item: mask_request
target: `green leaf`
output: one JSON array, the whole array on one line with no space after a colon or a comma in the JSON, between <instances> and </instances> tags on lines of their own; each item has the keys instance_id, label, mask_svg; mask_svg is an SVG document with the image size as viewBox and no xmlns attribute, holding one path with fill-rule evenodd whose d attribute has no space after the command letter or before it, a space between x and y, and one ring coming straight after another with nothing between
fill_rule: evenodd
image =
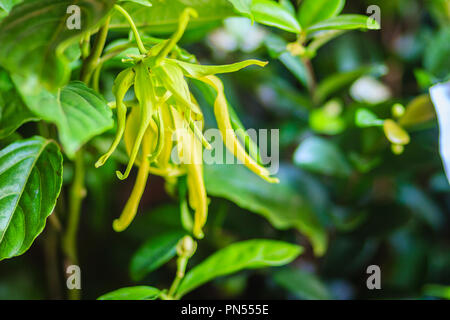
<instances>
[{"instance_id":1,"label":"green leaf","mask_svg":"<svg viewBox=\"0 0 450 320\"><path fill-rule=\"evenodd\" d=\"M284 268L281 270L275 272L273 277L274 281L287 290L293 294L298 298L302 299L315 300L331 300L331 295L329 291L325 285L314 274L297 269L289 268Z\"/></svg>"},{"instance_id":2,"label":"green leaf","mask_svg":"<svg viewBox=\"0 0 450 320\"><path fill-rule=\"evenodd\" d=\"M426 49L424 53L424 59L423 63L426 69L433 74L440 78L443 78L450 74L450 59L448 58L450 55L450 27L447 27L440 30L429 42L426 46Z\"/></svg>"},{"instance_id":3,"label":"green leaf","mask_svg":"<svg viewBox=\"0 0 450 320\"><path fill-rule=\"evenodd\" d=\"M69 61L64 54L65 50L85 32L89 30L103 18L111 8L115 0L80 0L75 3L71 0L38 0L24 2L14 7L11 12L0 24L0 64L12 73L17 73L26 77L31 77L33 81L40 80L46 88L53 90L62 86L68 82L70 74ZM69 29L66 24L69 17L67 10L73 3L80 7L82 25L80 30Z\"/></svg>"},{"instance_id":4,"label":"green leaf","mask_svg":"<svg viewBox=\"0 0 450 320\"><path fill-rule=\"evenodd\" d=\"M274 266L281 266L289 263L303 252L303 248L299 246L284 242L272 240L256 239L233 244L216 252L188 272L181 283L176 295L180 297L196 288L218 277L235 273L244 269L253 269Z\"/></svg>"},{"instance_id":5,"label":"green leaf","mask_svg":"<svg viewBox=\"0 0 450 320\"><path fill-rule=\"evenodd\" d=\"M298 14L298 19L302 27L305 28L309 27L309 26L324 20L337 16L343 9L345 4L345 0L304 0L301 4Z\"/></svg>"},{"instance_id":6,"label":"green leaf","mask_svg":"<svg viewBox=\"0 0 450 320\"><path fill-rule=\"evenodd\" d=\"M274 1L270 0L253 0L251 10L253 15L256 22L294 33L300 33L301 29L300 25L294 15L287 9L278 3Z\"/></svg>"},{"instance_id":7,"label":"green leaf","mask_svg":"<svg viewBox=\"0 0 450 320\"><path fill-rule=\"evenodd\" d=\"M19 3L23 1L24 0L0 0L0 8L9 13L12 8Z\"/></svg>"},{"instance_id":8,"label":"green leaf","mask_svg":"<svg viewBox=\"0 0 450 320\"><path fill-rule=\"evenodd\" d=\"M347 160L342 152L337 145L326 139L313 136L307 138L299 145L294 154L294 163L302 168L313 172L331 176L344 177L348 177L351 173L351 168Z\"/></svg>"},{"instance_id":9,"label":"green leaf","mask_svg":"<svg viewBox=\"0 0 450 320\"><path fill-rule=\"evenodd\" d=\"M252 0L227 0L232 3L235 9L244 16L245 16L253 20L253 16L251 10Z\"/></svg>"},{"instance_id":10,"label":"green leaf","mask_svg":"<svg viewBox=\"0 0 450 320\"><path fill-rule=\"evenodd\" d=\"M7 72L0 67L0 139L4 138L12 133L24 123L30 121L36 121L40 119L27 108Z\"/></svg>"},{"instance_id":11,"label":"green leaf","mask_svg":"<svg viewBox=\"0 0 450 320\"><path fill-rule=\"evenodd\" d=\"M190 7L197 11L199 17L191 19L188 25L188 29L200 28L212 23L216 23L221 21L225 18L235 15L233 7L228 0L169 0L159 1L153 1L151 7L147 7L134 3L125 3L123 6L133 18L134 21L139 28L143 28L153 33L169 33L175 31L178 25L180 15L186 7ZM119 28L128 30L129 26L126 20L120 14L114 13L111 20L110 28Z\"/></svg>"},{"instance_id":12,"label":"green leaf","mask_svg":"<svg viewBox=\"0 0 450 320\"><path fill-rule=\"evenodd\" d=\"M292 14L294 15L296 14L296 10L291 0L279 0L280 5L281 5Z\"/></svg>"},{"instance_id":13,"label":"green leaf","mask_svg":"<svg viewBox=\"0 0 450 320\"><path fill-rule=\"evenodd\" d=\"M301 58L297 56L293 56L286 48L287 44L285 40L277 35L272 33L267 35L265 39L265 44L272 58L278 58L283 65L296 77L298 81L307 87L311 86L311 80L308 74L306 67Z\"/></svg>"},{"instance_id":14,"label":"green leaf","mask_svg":"<svg viewBox=\"0 0 450 320\"><path fill-rule=\"evenodd\" d=\"M342 109L342 105L340 101L336 100L331 100L321 108L315 109L310 112L309 118L309 122L311 129L318 133L326 134L331 135L335 135L340 133L345 130L346 126L345 120L341 117Z\"/></svg>"},{"instance_id":15,"label":"green leaf","mask_svg":"<svg viewBox=\"0 0 450 320\"><path fill-rule=\"evenodd\" d=\"M430 90L431 99L435 107L438 119L440 132L440 153L441 157L447 177L450 183L450 117L450 81L445 83L444 83L433 86Z\"/></svg>"},{"instance_id":16,"label":"green leaf","mask_svg":"<svg viewBox=\"0 0 450 320\"><path fill-rule=\"evenodd\" d=\"M366 66L347 72L334 74L325 79L319 84L315 93L316 97L319 101L324 101L326 98L340 90L349 86L357 80L364 75L369 74L376 76L384 75L387 71L387 68L383 65L373 65L371 66Z\"/></svg>"},{"instance_id":17,"label":"green leaf","mask_svg":"<svg viewBox=\"0 0 450 320\"><path fill-rule=\"evenodd\" d=\"M443 219L443 214L439 206L424 192L418 187L409 182L410 183L403 183L399 184L396 197L398 202L404 206L408 208L422 220L435 230L439 230L444 224Z\"/></svg>"},{"instance_id":18,"label":"green leaf","mask_svg":"<svg viewBox=\"0 0 450 320\"><path fill-rule=\"evenodd\" d=\"M130 274L134 282L135 281L140 281L149 273L155 270L173 258L176 254L176 248L178 241L186 234L182 232L170 232L150 239L143 245L138 250L134 255L131 261L130 268Z\"/></svg>"},{"instance_id":19,"label":"green leaf","mask_svg":"<svg viewBox=\"0 0 450 320\"><path fill-rule=\"evenodd\" d=\"M373 112L366 108L361 108L356 111L355 118L355 122L357 126L363 128L377 126L382 126L384 122L383 120L378 118Z\"/></svg>"},{"instance_id":20,"label":"green leaf","mask_svg":"<svg viewBox=\"0 0 450 320\"><path fill-rule=\"evenodd\" d=\"M309 177L292 167L281 167L277 175L280 179L280 184L261 183L260 179L242 165L204 165L204 172L206 188L209 195L225 198L250 211L262 215L275 227L281 229L296 228L310 239L316 255L321 255L325 252L327 245L327 239L326 232L320 222L318 216L324 211L327 201L324 197L324 191Z\"/></svg>"},{"instance_id":21,"label":"green leaf","mask_svg":"<svg viewBox=\"0 0 450 320\"><path fill-rule=\"evenodd\" d=\"M98 300L154 300L158 298L160 294L160 290L156 288L148 286L137 286L133 287L128 287L119 289L105 294L99 297Z\"/></svg>"},{"instance_id":22,"label":"green leaf","mask_svg":"<svg viewBox=\"0 0 450 320\"><path fill-rule=\"evenodd\" d=\"M150 7L152 6L152 2L151 4L150 0L122 0L118 2L121 3L132 2L143 6Z\"/></svg>"},{"instance_id":23,"label":"green leaf","mask_svg":"<svg viewBox=\"0 0 450 320\"><path fill-rule=\"evenodd\" d=\"M113 126L112 112L103 97L95 91L87 87L84 83L77 81L73 81L53 94L14 74L13 80L17 87L20 91L25 102L30 110L43 119L50 122L55 123L58 129L61 142L65 152L69 157L73 157L76 151L85 143L95 136L100 134L109 129Z\"/></svg>"},{"instance_id":24,"label":"green leaf","mask_svg":"<svg viewBox=\"0 0 450 320\"><path fill-rule=\"evenodd\" d=\"M379 24L372 18L364 15L348 14L343 15L336 16L317 23L307 28L307 32L315 32L325 30L351 30L355 29L372 30L376 30L380 29Z\"/></svg>"},{"instance_id":25,"label":"green leaf","mask_svg":"<svg viewBox=\"0 0 450 320\"><path fill-rule=\"evenodd\" d=\"M35 239L43 230L48 216L52 213L54 207L62 185L62 156L56 143L41 137L35 137L13 143L0 151L0 260L20 255L27 251Z\"/></svg>"},{"instance_id":26,"label":"green leaf","mask_svg":"<svg viewBox=\"0 0 450 320\"><path fill-rule=\"evenodd\" d=\"M446 286L435 284L428 284L424 286L423 293L426 296L437 297L437 298L450 300L450 286Z\"/></svg>"}]
</instances>

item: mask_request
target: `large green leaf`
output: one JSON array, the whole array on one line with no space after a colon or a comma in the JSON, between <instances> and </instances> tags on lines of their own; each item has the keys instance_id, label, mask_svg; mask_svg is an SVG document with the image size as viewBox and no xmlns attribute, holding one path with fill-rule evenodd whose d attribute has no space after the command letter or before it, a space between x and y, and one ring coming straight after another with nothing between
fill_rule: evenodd
<instances>
[{"instance_id":1,"label":"large green leaf","mask_svg":"<svg viewBox=\"0 0 450 320\"><path fill-rule=\"evenodd\" d=\"M274 273L274 281L286 289L297 297L302 299L315 300L327 300L331 299L330 292L317 276L309 272L306 272L299 269L289 268L284 268Z\"/></svg>"},{"instance_id":2,"label":"large green leaf","mask_svg":"<svg viewBox=\"0 0 450 320\"><path fill-rule=\"evenodd\" d=\"M311 25L316 23L338 15L343 9L345 4L345 0L306 0L301 2L301 6L298 13L298 18L300 23L303 28L307 28Z\"/></svg>"},{"instance_id":3,"label":"large green leaf","mask_svg":"<svg viewBox=\"0 0 450 320\"><path fill-rule=\"evenodd\" d=\"M188 28L194 28L203 26L212 23L218 22L229 16L235 15L233 7L228 0L159 0L152 2L152 7L147 7L134 3L126 3L122 5L130 14L138 27L147 29L153 33L166 33L175 31L181 14L186 7L190 7L196 10L198 14L198 18L192 18L189 23ZM127 22L120 14L114 14L110 26L112 28L130 29Z\"/></svg>"},{"instance_id":4,"label":"large green leaf","mask_svg":"<svg viewBox=\"0 0 450 320\"><path fill-rule=\"evenodd\" d=\"M348 177L351 173L351 168L342 151L333 143L329 140L319 137L313 136L305 139L298 147L294 155L294 163L304 169L321 174L342 177Z\"/></svg>"},{"instance_id":5,"label":"large green leaf","mask_svg":"<svg viewBox=\"0 0 450 320\"><path fill-rule=\"evenodd\" d=\"M85 143L95 136L111 128L113 125L112 113L103 97L95 91L87 87L84 83L77 81L71 82L54 94L29 82L14 74L13 79L20 91L25 102L30 110L43 119L50 122L55 123L58 128L60 139L65 152L69 157L73 157L76 151Z\"/></svg>"},{"instance_id":6,"label":"large green leaf","mask_svg":"<svg viewBox=\"0 0 450 320\"><path fill-rule=\"evenodd\" d=\"M38 117L31 112L26 106L16 89L14 84L6 71L0 67L0 139L9 135L24 123L29 121L38 120Z\"/></svg>"},{"instance_id":7,"label":"large green leaf","mask_svg":"<svg viewBox=\"0 0 450 320\"><path fill-rule=\"evenodd\" d=\"M170 232L150 239L142 246L138 250L133 257L130 266L130 272L131 276L134 281L140 281L149 273L155 270L164 264L176 255L176 248L178 241L186 234L183 232Z\"/></svg>"},{"instance_id":8,"label":"large green leaf","mask_svg":"<svg viewBox=\"0 0 450 320\"><path fill-rule=\"evenodd\" d=\"M52 213L54 207L62 185L62 156L57 145L53 142L40 137L34 137L29 139L19 141L12 144L0 151L0 260L23 254L31 245L35 239L43 230L48 216Z\"/></svg>"},{"instance_id":9,"label":"large green leaf","mask_svg":"<svg viewBox=\"0 0 450 320\"><path fill-rule=\"evenodd\" d=\"M181 297L194 289L215 278L237 272L244 269L253 269L274 266L281 266L289 263L302 253L303 248L299 246L284 242L272 240L256 239L236 243L218 251L199 264L187 273L180 285L176 295Z\"/></svg>"},{"instance_id":10,"label":"large green leaf","mask_svg":"<svg viewBox=\"0 0 450 320\"><path fill-rule=\"evenodd\" d=\"M272 0L252 0L252 13L256 21L262 24L278 28L287 31L294 33L298 33L301 32L301 28L296 18L290 11L280 4Z\"/></svg>"},{"instance_id":11,"label":"large green leaf","mask_svg":"<svg viewBox=\"0 0 450 320\"><path fill-rule=\"evenodd\" d=\"M35 80L39 79L48 89L56 89L68 82L70 74L69 61L63 54L66 49L85 32L90 29L101 20L114 4L115 0L61 0L57 1L51 0L35 0L22 3L14 7L6 18L0 24L0 64L11 72L31 77ZM69 17L67 10L70 5L77 5L81 11L81 30L69 29L66 24Z\"/></svg>"},{"instance_id":12,"label":"large green leaf","mask_svg":"<svg viewBox=\"0 0 450 320\"><path fill-rule=\"evenodd\" d=\"M372 30L376 30L380 29L379 24L372 18L367 16L354 14L346 14L330 18L317 23L307 28L307 32L314 32L324 30L351 30L355 29Z\"/></svg>"},{"instance_id":13,"label":"large green leaf","mask_svg":"<svg viewBox=\"0 0 450 320\"><path fill-rule=\"evenodd\" d=\"M232 3L234 7L238 12L247 17L253 19L253 16L251 12L251 8L252 0L227 0Z\"/></svg>"},{"instance_id":14,"label":"large green leaf","mask_svg":"<svg viewBox=\"0 0 450 320\"><path fill-rule=\"evenodd\" d=\"M119 289L105 294L99 297L98 300L153 300L157 299L160 294L160 290L156 288L148 286L137 286L133 287L128 287Z\"/></svg>"},{"instance_id":15,"label":"large green leaf","mask_svg":"<svg viewBox=\"0 0 450 320\"><path fill-rule=\"evenodd\" d=\"M323 254L327 245L326 233L319 220L319 216L324 212L327 201L320 186L311 178L291 167L282 167L277 175L280 179L280 184L263 183L259 178L242 165L204 165L205 184L209 195L225 198L250 211L264 216L275 227L279 229L297 228L309 238L317 255Z\"/></svg>"}]
</instances>

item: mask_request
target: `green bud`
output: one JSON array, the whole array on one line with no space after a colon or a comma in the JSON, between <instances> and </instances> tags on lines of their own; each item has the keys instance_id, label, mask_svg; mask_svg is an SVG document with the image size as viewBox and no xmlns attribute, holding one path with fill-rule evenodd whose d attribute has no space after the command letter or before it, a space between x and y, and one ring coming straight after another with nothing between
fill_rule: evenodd
<instances>
[{"instance_id":1,"label":"green bud","mask_svg":"<svg viewBox=\"0 0 450 320\"><path fill-rule=\"evenodd\" d=\"M197 247L197 243L193 238L189 236L184 236L178 243L176 248L178 256L182 257L186 257L189 258L194 255L195 252Z\"/></svg>"},{"instance_id":2,"label":"green bud","mask_svg":"<svg viewBox=\"0 0 450 320\"><path fill-rule=\"evenodd\" d=\"M405 107L401 104L398 103L393 105L391 111L393 116L398 119L398 118L402 117L405 113Z\"/></svg>"}]
</instances>

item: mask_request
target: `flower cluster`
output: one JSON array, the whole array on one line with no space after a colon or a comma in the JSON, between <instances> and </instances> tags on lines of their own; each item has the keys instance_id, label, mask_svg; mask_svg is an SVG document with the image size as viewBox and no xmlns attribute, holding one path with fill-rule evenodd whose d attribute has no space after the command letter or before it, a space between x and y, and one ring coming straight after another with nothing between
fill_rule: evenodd
<instances>
[{"instance_id":1,"label":"flower cluster","mask_svg":"<svg viewBox=\"0 0 450 320\"><path fill-rule=\"evenodd\" d=\"M183 34L190 18L197 15L193 9L188 8L182 13L177 30L171 38L155 45L149 51L140 46L141 55L131 56L132 66L124 70L117 76L113 88L115 98L118 125L116 136L110 148L96 163L96 167L102 166L116 149L123 137L130 160L124 173L117 172L118 179L126 179L134 165L139 166L136 183L119 219L115 220L113 226L116 231L121 231L127 228L135 216L150 173L164 177L170 183L182 176L187 176L188 201L190 206L195 212L192 232L196 238L203 238L202 229L207 220L208 202L203 176L202 155L203 147L210 148L209 144L202 134L203 124L203 114L189 89L186 78L194 78L211 86L217 93L214 105L214 113L226 147L244 164L252 171L269 182L278 182L276 178L270 177L269 171L250 156L235 134L230 119L223 84L215 74L237 71L249 65L263 66L267 63L256 60L249 60L229 65L215 66L206 66L187 62L169 57ZM132 86L138 103L132 106L127 117L128 107L124 101L125 94ZM171 159L172 149L176 148L181 163L176 163Z\"/></svg>"}]
</instances>

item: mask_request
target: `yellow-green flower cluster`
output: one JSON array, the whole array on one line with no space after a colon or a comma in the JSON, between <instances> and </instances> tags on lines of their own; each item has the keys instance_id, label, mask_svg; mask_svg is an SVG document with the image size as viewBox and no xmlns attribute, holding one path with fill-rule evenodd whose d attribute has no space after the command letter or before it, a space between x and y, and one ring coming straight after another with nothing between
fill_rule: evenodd
<instances>
[{"instance_id":1,"label":"yellow-green flower cluster","mask_svg":"<svg viewBox=\"0 0 450 320\"><path fill-rule=\"evenodd\" d=\"M203 125L203 115L186 82L186 77L195 78L213 87L217 93L214 105L214 113L226 147L243 163L251 170L269 182L277 182L277 179L270 177L269 171L260 165L250 156L237 138L231 124L227 103L222 82L214 74L233 72L250 65L263 66L267 63L256 60L250 60L224 66L205 66L189 63L168 57L183 34L190 18L197 15L195 11L188 8L181 15L178 28L171 38L156 45L145 53L141 42L141 55L131 57L133 66L123 71L117 76L113 88L116 104L117 119L118 123L116 136L110 148L96 163L97 168L104 164L124 138L129 160L125 173L117 172L118 179L126 179L135 164L140 166L135 185L119 219L115 220L113 226L116 231L121 231L127 228L135 216L150 173L162 176L170 181L182 175L187 175L188 199L190 207L196 212L192 232L197 238L203 237L203 227L206 222L208 209L208 201L203 176L202 154L203 148L211 148L202 133ZM132 86L138 103L132 107L128 116L124 98L126 93ZM174 163L171 158L172 151L175 146L181 163Z\"/></svg>"}]
</instances>

